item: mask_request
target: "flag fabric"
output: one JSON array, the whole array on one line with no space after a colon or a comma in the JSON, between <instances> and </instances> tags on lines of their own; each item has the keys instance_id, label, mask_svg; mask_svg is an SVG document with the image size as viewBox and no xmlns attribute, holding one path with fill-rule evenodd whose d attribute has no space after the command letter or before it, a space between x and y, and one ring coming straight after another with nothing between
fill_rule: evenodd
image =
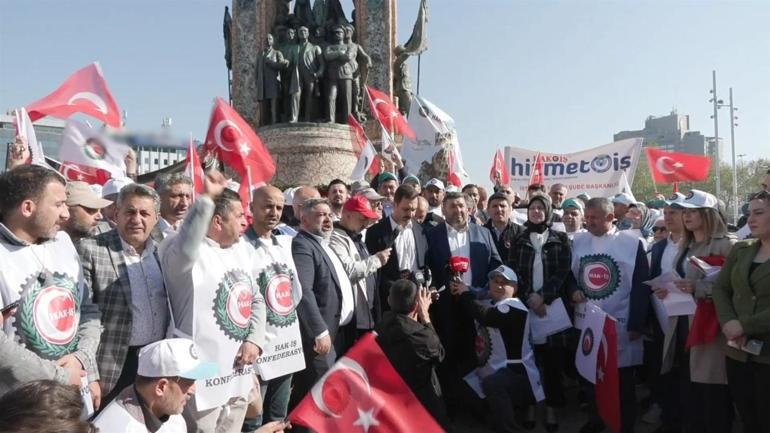
<instances>
[{"instance_id":1,"label":"flag fabric","mask_svg":"<svg viewBox=\"0 0 770 433\"><path fill-rule=\"evenodd\" d=\"M231 167L241 178L239 193L245 210L249 209L251 191L261 184L268 183L275 173L276 169L272 157L250 125L225 101L221 98L217 97L211 114L210 123L205 143L206 148L213 153L225 164Z\"/></svg>"},{"instance_id":2,"label":"flag fabric","mask_svg":"<svg viewBox=\"0 0 770 433\"><path fill-rule=\"evenodd\" d=\"M320 378L310 391L288 416L292 423L306 426L319 433L354 432L359 433L392 433L407 432L436 433L444 431L420 403L383 353L376 340L374 333L368 333L363 337Z\"/></svg>"},{"instance_id":3,"label":"flag fabric","mask_svg":"<svg viewBox=\"0 0 770 433\"><path fill-rule=\"evenodd\" d=\"M195 144L191 136L190 138L186 158L185 173L193 182L193 201L196 196L203 193L204 189L204 173Z\"/></svg>"},{"instance_id":4,"label":"flag fabric","mask_svg":"<svg viewBox=\"0 0 770 433\"><path fill-rule=\"evenodd\" d=\"M348 123L350 127L351 141L353 144L353 150L357 158L359 158L356 167L358 167L358 162L368 164L368 168L364 170L364 175L368 172L370 176L374 177L378 173L380 164L380 157L373 145L366 135L361 125L351 113L348 117ZM370 161L362 161L361 158L364 151L372 153ZM356 178L358 169L354 168L351 180L360 180L364 177Z\"/></svg>"},{"instance_id":5,"label":"flag fabric","mask_svg":"<svg viewBox=\"0 0 770 433\"><path fill-rule=\"evenodd\" d=\"M544 185L545 183L543 165L543 156L539 153L537 153L531 175L529 185Z\"/></svg>"},{"instance_id":6,"label":"flag fabric","mask_svg":"<svg viewBox=\"0 0 770 433\"><path fill-rule=\"evenodd\" d=\"M362 151L361 151L356 164L351 175L351 181L363 180L367 172L371 172L373 168L376 168L374 163L377 162L377 166L379 166L379 160L376 151L371 142L367 140Z\"/></svg>"},{"instance_id":7,"label":"flag fabric","mask_svg":"<svg viewBox=\"0 0 770 433\"><path fill-rule=\"evenodd\" d=\"M620 395L619 388L618 351L617 334L615 321L611 316L606 315L603 326L603 332L597 355L597 364L595 388L596 400L598 413L612 432L616 433L620 432L621 426Z\"/></svg>"},{"instance_id":8,"label":"flag fabric","mask_svg":"<svg viewBox=\"0 0 770 433\"><path fill-rule=\"evenodd\" d=\"M389 97L382 92L373 88L366 86L370 110L373 115L386 130L395 132L411 139L415 139L416 135L407 121L394 104Z\"/></svg>"},{"instance_id":9,"label":"flag fabric","mask_svg":"<svg viewBox=\"0 0 770 433\"><path fill-rule=\"evenodd\" d=\"M462 182L460 178L459 172L460 168L457 160L458 158L454 148L449 148L447 154L447 163L448 167L447 182L459 188L462 186Z\"/></svg>"},{"instance_id":10,"label":"flag fabric","mask_svg":"<svg viewBox=\"0 0 770 433\"><path fill-rule=\"evenodd\" d=\"M83 113L98 119L113 127L121 127L120 111L114 98L107 85L98 62L95 62L77 71L67 78L63 84L53 92L45 97L28 105L26 108L32 122L46 116L51 116L65 119L75 113Z\"/></svg>"},{"instance_id":11,"label":"flag fabric","mask_svg":"<svg viewBox=\"0 0 770 433\"><path fill-rule=\"evenodd\" d=\"M37 140L35 131L30 118L25 108L22 108L15 110L15 124L17 132L17 136L25 139L30 153L30 159L28 163L41 166L48 168L51 168L45 160L45 156L41 145Z\"/></svg>"},{"instance_id":12,"label":"flag fabric","mask_svg":"<svg viewBox=\"0 0 770 433\"><path fill-rule=\"evenodd\" d=\"M404 52L411 56L419 55L428 49L427 42L428 40L426 32L427 26L427 0L421 0L416 21L415 22L411 36L404 45Z\"/></svg>"},{"instance_id":13,"label":"flag fabric","mask_svg":"<svg viewBox=\"0 0 770 433\"><path fill-rule=\"evenodd\" d=\"M109 173L110 177L117 178L125 178L125 159L130 149L127 145L115 142L100 131L80 122L73 120L69 120L66 125L62 136L59 156L63 166L62 173L67 177L77 174L75 169L81 173L76 175L99 179L93 183L103 184L104 174L94 170L100 170Z\"/></svg>"},{"instance_id":14,"label":"flag fabric","mask_svg":"<svg viewBox=\"0 0 770 433\"><path fill-rule=\"evenodd\" d=\"M581 329L581 333L579 342L576 353L575 363L578 373L591 383L596 384L597 368L597 357L599 349L599 344L602 338L604 325L607 314L599 307L589 302L577 304L575 312L575 326Z\"/></svg>"},{"instance_id":15,"label":"flag fabric","mask_svg":"<svg viewBox=\"0 0 770 433\"><path fill-rule=\"evenodd\" d=\"M621 175L619 183L620 193L625 193L629 195L633 201L637 201L634 196L625 171L624 169L621 173Z\"/></svg>"},{"instance_id":16,"label":"flag fabric","mask_svg":"<svg viewBox=\"0 0 770 433\"><path fill-rule=\"evenodd\" d=\"M671 152L648 146L645 150L648 160L648 164L654 181L662 183L673 183L683 181L690 181L699 182L707 179L711 165L711 158L707 156L695 155L687 153L677 152Z\"/></svg>"},{"instance_id":17,"label":"flag fabric","mask_svg":"<svg viewBox=\"0 0 770 433\"><path fill-rule=\"evenodd\" d=\"M502 150L498 149L495 153L493 160L492 166L490 170L490 179L492 183L496 185L500 184L504 185L508 185L510 181L510 178L505 161Z\"/></svg>"},{"instance_id":18,"label":"flag fabric","mask_svg":"<svg viewBox=\"0 0 770 433\"><path fill-rule=\"evenodd\" d=\"M721 330L714 302L710 299L698 299L696 303L696 309L687 338L685 348L689 349L697 345L703 345L713 342L717 337ZM719 256L718 255L696 257L701 261L710 266L715 267L722 267L727 259L723 256ZM696 260L692 256L691 260L700 269Z\"/></svg>"},{"instance_id":19,"label":"flag fabric","mask_svg":"<svg viewBox=\"0 0 770 433\"><path fill-rule=\"evenodd\" d=\"M381 153L383 157L395 164L401 161L401 156L395 143L389 132L381 125L381 145L382 151Z\"/></svg>"},{"instance_id":20,"label":"flag fabric","mask_svg":"<svg viewBox=\"0 0 770 433\"><path fill-rule=\"evenodd\" d=\"M59 172L69 181L81 181L92 185L94 184L103 185L112 177L111 173L103 169L83 165L70 162L62 162L59 167Z\"/></svg>"}]
</instances>

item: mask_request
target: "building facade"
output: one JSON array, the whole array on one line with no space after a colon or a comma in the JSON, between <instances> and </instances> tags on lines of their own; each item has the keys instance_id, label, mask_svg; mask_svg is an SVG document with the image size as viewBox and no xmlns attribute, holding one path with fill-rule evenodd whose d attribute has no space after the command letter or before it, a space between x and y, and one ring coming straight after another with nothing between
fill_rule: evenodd
<instances>
[{"instance_id":1,"label":"building facade","mask_svg":"<svg viewBox=\"0 0 770 433\"><path fill-rule=\"evenodd\" d=\"M680 115L675 110L668 115L659 117L649 116L645 121L644 129L638 130L622 131L613 135L614 141L630 138L644 138L643 146L654 145L667 151L684 152L693 154L715 156L714 141L713 137L707 137L698 131L690 131L690 115ZM722 146L720 146L720 157L723 153Z\"/></svg>"}]
</instances>

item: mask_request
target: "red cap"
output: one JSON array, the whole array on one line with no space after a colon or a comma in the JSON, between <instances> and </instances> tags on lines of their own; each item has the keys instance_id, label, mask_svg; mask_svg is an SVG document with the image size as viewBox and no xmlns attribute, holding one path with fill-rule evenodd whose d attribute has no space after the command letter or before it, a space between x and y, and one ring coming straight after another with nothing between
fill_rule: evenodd
<instances>
[{"instance_id":1,"label":"red cap","mask_svg":"<svg viewBox=\"0 0 770 433\"><path fill-rule=\"evenodd\" d=\"M361 195L355 195L346 201L342 209L349 211L356 212L362 215L367 218L372 219L379 219L379 215L371 208L369 201L367 198Z\"/></svg>"}]
</instances>

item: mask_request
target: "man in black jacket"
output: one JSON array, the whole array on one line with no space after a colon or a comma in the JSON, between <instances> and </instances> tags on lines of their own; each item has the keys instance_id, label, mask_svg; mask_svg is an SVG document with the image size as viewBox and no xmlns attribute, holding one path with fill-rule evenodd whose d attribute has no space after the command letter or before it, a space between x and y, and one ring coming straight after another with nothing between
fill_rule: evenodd
<instances>
[{"instance_id":1,"label":"man in black jacket","mask_svg":"<svg viewBox=\"0 0 770 433\"><path fill-rule=\"evenodd\" d=\"M511 215L512 209L508 197L503 193L498 192L493 194L488 200L487 213L489 217L484 225L491 233L500 256L503 261L508 261L509 250L515 238L523 231L523 227L511 220Z\"/></svg>"},{"instance_id":2,"label":"man in black jacket","mask_svg":"<svg viewBox=\"0 0 770 433\"><path fill-rule=\"evenodd\" d=\"M378 343L393 366L428 412L445 428L447 427L446 411L441 396L441 390L436 373L436 367L445 357L444 349L430 321L429 308L431 304L431 296L427 289L418 287L409 280L398 280L392 285L388 299L390 309L376 328Z\"/></svg>"}]
</instances>

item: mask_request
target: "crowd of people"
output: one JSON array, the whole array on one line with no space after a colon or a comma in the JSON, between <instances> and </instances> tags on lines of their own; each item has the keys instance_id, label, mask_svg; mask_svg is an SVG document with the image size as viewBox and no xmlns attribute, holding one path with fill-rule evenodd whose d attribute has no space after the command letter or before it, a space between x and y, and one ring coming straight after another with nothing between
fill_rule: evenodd
<instances>
[{"instance_id":1,"label":"crowd of people","mask_svg":"<svg viewBox=\"0 0 770 433\"><path fill-rule=\"evenodd\" d=\"M457 431L457 417L469 417L502 433L532 429L539 421L548 432L571 431L560 425L560 413L571 403L589 412L581 433L604 431L590 385L574 369L579 331L572 327L533 337L533 322L556 313L561 304L571 321L577 305L590 301L616 319L622 433L633 432L637 418L660 424L660 432L731 432L736 413L746 433L770 432L766 390L770 377L770 169L760 192L750 196L742 228L728 225L719 199L699 189L642 203L627 193L595 198L561 185L532 185L522 198L507 185L496 184L492 192L472 183L459 188L434 178L424 183L405 173L381 173L370 182L333 180L321 190L307 184L282 191L269 184L256 189L245 207L234 185L215 169L207 171L202 194L194 194L192 179L181 173L159 175L152 187L124 179L111 179L100 189L82 182L66 182L58 173L37 165L20 165L0 175L0 294L3 331L0 338L0 432L254 432L307 431L307 427L287 423L287 415L360 337L372 331L390 362L424 407L446 431ZM261 377L258 361L279 330L269 320L278 308L285 328L296 313L304 367L280 376ZM668 323L657 321L653 304L674 291L689 295L697 304L696 315L667 317ZM658 287L644 283L663 275L673 275L673 286ZM638 385L649 388L649 396L639 401Z\"/></svg>"}]
</instances>

